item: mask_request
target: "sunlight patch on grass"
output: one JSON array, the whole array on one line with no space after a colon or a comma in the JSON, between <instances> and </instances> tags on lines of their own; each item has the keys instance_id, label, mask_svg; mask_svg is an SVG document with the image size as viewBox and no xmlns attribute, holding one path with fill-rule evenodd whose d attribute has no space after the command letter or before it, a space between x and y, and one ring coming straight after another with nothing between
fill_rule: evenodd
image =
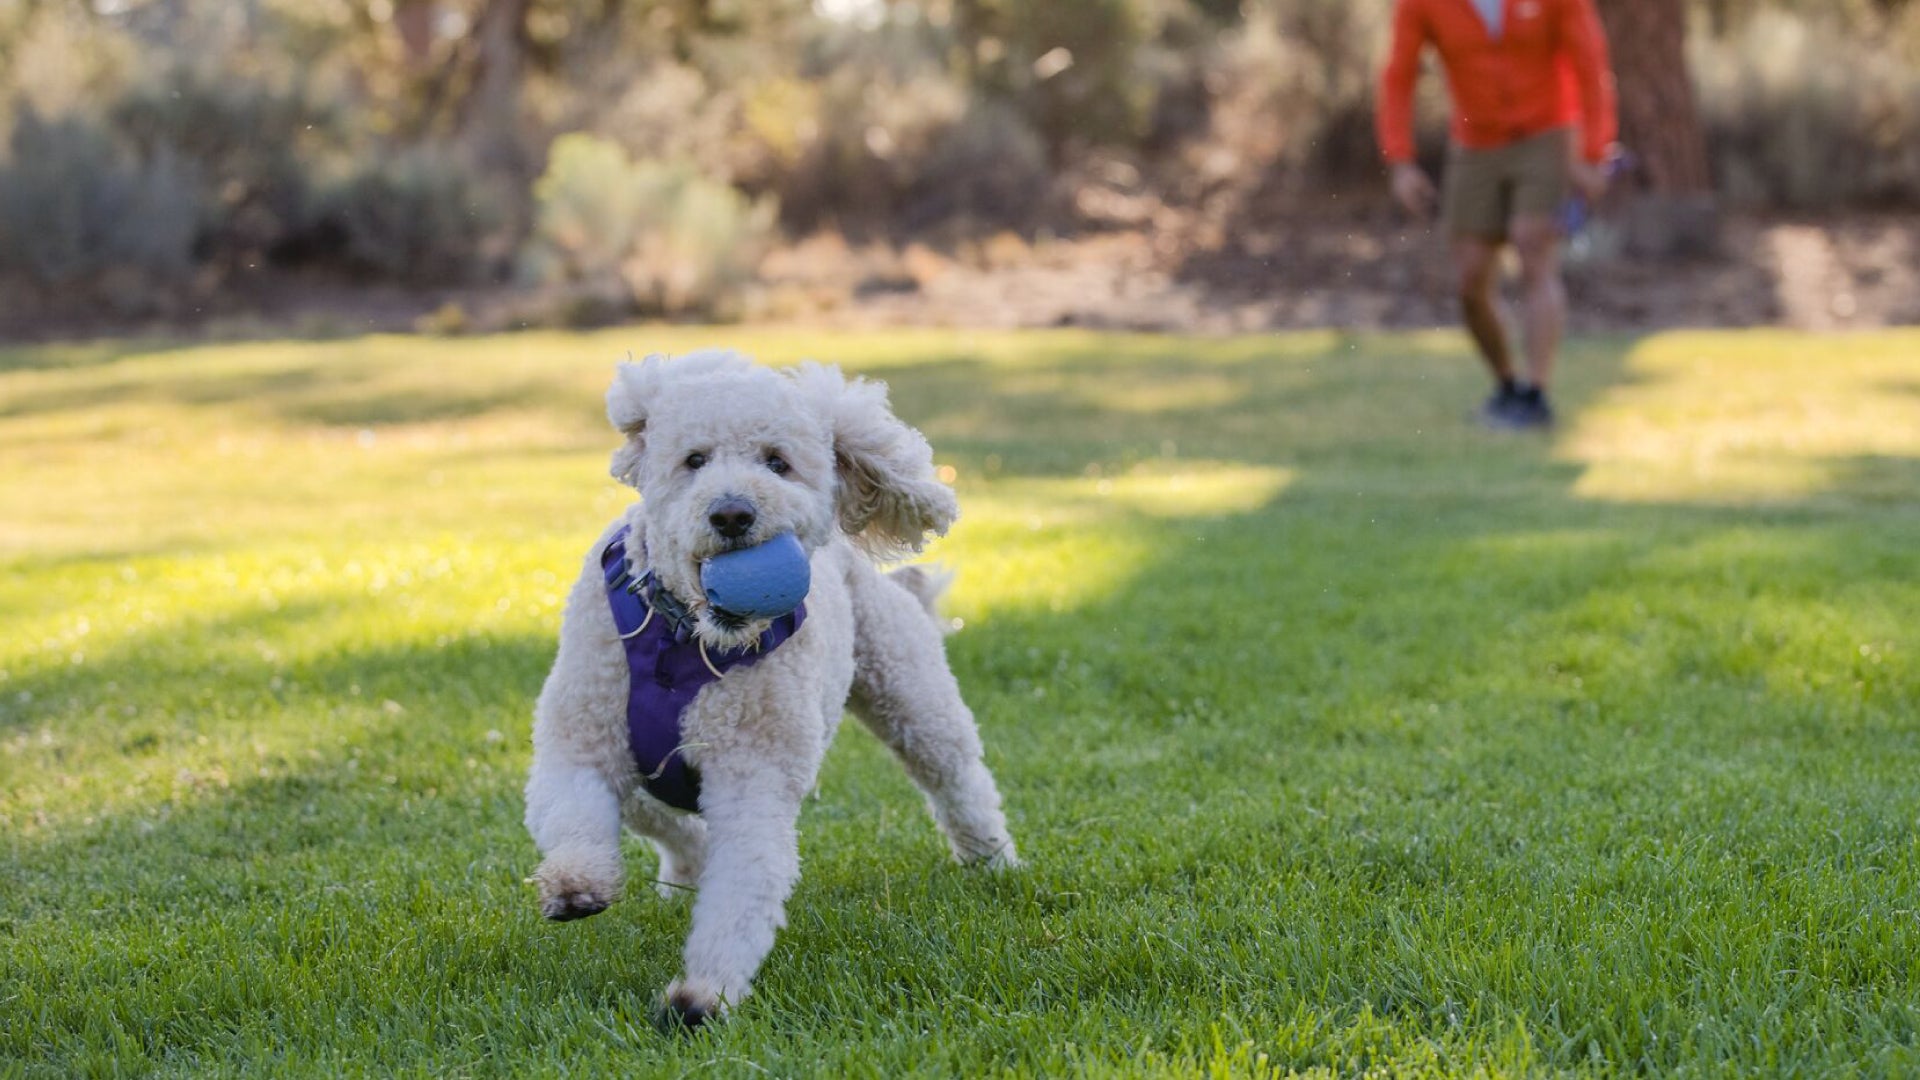
<instances>
[{"instance_id":1,"label":"sunlight patch on grass","mask_svg":"<svg viewBox=\"0 0 1920 1080\"><path fill-rule=\"evenodd\" d=\"M1194 460L1145 462L1111 479L1093 479L1093 496L1136 513L1158 518L1205 518L1252 512L1264 508L1280 497L1297 476L1296 470L1282 467Z\"/></svg>"},{"instance_id":2,"label":"sunlight patch on grass","mask_svg":"<svg viewBox=\"0 0 1920 1080\"><path fill-rule=\"evenodd\" d=\"M1224 462L1162 460L1141 463L1115 476L1045 477L1008 477L961 484L964 514L952 537L940 546L935 557L951 561L960 574L955 609L986 616L997 610L1042 610L1060 612L1102 598L1128 583L1159 546L1154 534L1171 521L1208 519L1256 512L1280 496L1295 476L1289 469Z\"/></svg>"},{"instance_id":3,"label":"sunlight patch on grass","mask_svg":"<svg viewBox=\"0 0 1920 1080\"><path fill-rule=\"evenodd\" d=\"M1095 523L1133 515L1162 518L1206 518L1255 511L1269 504L1288 487L1297 474L1289 468L1191 459L1162 459L1140 462L1113 476L1104 476L1096 465L1089 467L1084 476L1069 478L1043 477L1001 478L963 490L966 513L1056 523Z\"/></svg>"},{"instance_id":4,"label":"sunlight patch on grass","mask_svg":"<svg viewBox=\"0 0 1920 1080\"><path fill-rule=\"evenodd\" d=\"M977 524L939 547L934 559L958 573L947 613L970 623L998 614L1024 612L1063 612L1123 589L1154 554L1150 539L1133 530L1102 530L1049 528L1041 518L1023 523L1004 521Z\"/></svg>"},{"instance_id":5,"label":"sunlight patch on grass","mask_svg":"<svg viewBox=\"0 0 1920 1080\"><path fill-rule=\"evenodd\" d=\"M1629 380L1583 411L1557 450L1562 458L1586 467L1573 489L1580 497L1612 501L1759 503L1790 501L1827 493L1887 498L1912 485L1885 474L1920 469L1920 375L1913 358L1920 353L1920 333L1890 333L1852 339L1816 339L1770 331L1738 334L1669 333L1646 340L1628 357Z\"/></svg>"},{"instance_id":6,"label":"sunlight patch on grass","mask_svg":"<svg viewBox=\"0 0 1920 1080\"><path fill-rule=\"evenodd\" d=\"M1004 372L1066 364L1113 373L1139 365L1154 366L1171 358L1192 360L1198 370L1256 364L1287 364L1326 354L1347 338L1332 330L1210 339L1161 334L1115 334L1091 330L1061 330L1035 334L1031 332L919 330L907 329L839 338L826 348L795 347L795 342L807 342L807 336L750 330L738 338L738 348L766 362L785 363L804 358L841 363L884 377L888 369L916 366L944 355L967 355ZM1404 334L1403 348L1423 352L1454 347L1447 334ZM675 340L666 337L660 351L684 351L668 348Z\"/></svg>"},{"instance_id":7,"label":"sunlight patch on grass","mask_svg":"<svg viewBox=\"0 0 1920 1080\"><path fill-rule=\"evenodd\" d=\"M466 1073L870 1075L1462 1075L1913 1074L1916 837L1911 778L1920 764L1914 416L1920 336L1667 335L1624 360L1617 340L1572 341L1563 391L1571 427L1560 445L1479 430L1464 419L1482 379L1460 335L1265 335L1213 340L1084 332L816 334L781 329L632 327L593 333L1 350L0 502L0 1016L0 1058L44 1073ZM523 880L538 859L521 823L530 708L553 655L561 602L599 528L633 497L608 479L603 392L616 357L720 343L777 364L812 355L888 381L901 416L927 433L964 514L928 556L957 570L948 651L1029 866L994 878L956 868L887 747L846 723L800 826L804 876L755 994L726 1026L692 1041L656 1036L647 1009L676 966L688 917L643 888L653 855L630 841L630 899L589 923L543 926Z\"/></svg>"},{"instance_id":8,"label":"sunlight patch on grass","mask_svg":"<svg viewBox=\"0 0 1920 1080\"><path fill-rule=\"evenodd\" d=\"M445 667L487 642L524 637L545 653L580 554L565 543L478 545L452 535L432 542L350 545L302 544L74 567L41 575L68 603L55 610L19 611L0 621L0 822L29 835L48 828L58 831L117 814L174 812L237 783L273 779L393 724L421 722L462 707L460 685L415 677L415 670ZM33 715L61 717L59 724L20 724Z\"/></svg>"},{"instance_id":9,"label":"sunlight patch on grass","mask_svg":"<svg viewBox=\"0 0 1920 1080\"><path fill-rule=\"evenodd\" d=\"M1087 380L1082 377L1063 377L1057 390L1076 394L1080 399L1101 410L1123 415L1194 411L1228 406L1237 401L1244 391L1242 382L1217 373L1193 372L1182 378L1166 378L1155 380Z\"/></svg>"}]
</instances>

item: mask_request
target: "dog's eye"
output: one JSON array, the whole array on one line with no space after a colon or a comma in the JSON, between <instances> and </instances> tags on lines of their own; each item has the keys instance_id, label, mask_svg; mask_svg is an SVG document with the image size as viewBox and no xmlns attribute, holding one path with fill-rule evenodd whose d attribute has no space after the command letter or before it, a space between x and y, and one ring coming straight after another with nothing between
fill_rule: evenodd
<instances>
[{"instance_id":1,"label":"dog's eye","mask_svg":"<svg viewBox=\"0 0 1920 1080\"><path fill-rule=\"evenodd\" d=\"M783 457L776 453L769 454L765 462L766 467L777 475L786 475L792 467Z\"/></svg>"},{"instance_id":2,"label":"dog's eye","mask_svg":"<svg viewBox=\"0 0 1920 1080\"><path fill-rule=\"evenodd\" d=\"M689 454L685 461L685 466L691 470L697 470L703 467L709 461L706 454L699 452L694 452Z\"/></svg>"}]
</instances>

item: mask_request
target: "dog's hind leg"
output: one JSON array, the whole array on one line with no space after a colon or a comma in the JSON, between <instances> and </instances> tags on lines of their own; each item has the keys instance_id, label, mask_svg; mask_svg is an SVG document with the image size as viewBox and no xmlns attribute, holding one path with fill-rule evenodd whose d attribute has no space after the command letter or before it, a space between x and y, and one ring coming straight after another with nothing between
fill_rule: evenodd
<instances>
[{"instance_id":1,"label":"dog's hind leg","mask_svg":"<svg viewBox=\"0 0 1920 1080\"><path fill-rule=\"evenodd\" d=\"M932 599L920 578L909 578L911 585L889 579L863 563L850 574L856 625L854 686L849 704L857 717L893 751L927 799L929 808L957 860L1000 868L1018 864L1016 850L1005 821L995 781L982 760L983 751L973 716L963 700L945 656L941 626L932 615Z\"/></svg>"},{"instance_id":2,"label":"dog's hind leg","mask_svg":"<svg viewBox=\"0 0 1920 1080\"><path fill-rule=\"evenodd\" d=\"M699 816L676 812L637 790L627 801L624 816L627 827L648 839L659 857L659 870L654 887L664 899L678 899L687 896L697 885L706 857L706 824Z\"/></svg>"}]
</instances>

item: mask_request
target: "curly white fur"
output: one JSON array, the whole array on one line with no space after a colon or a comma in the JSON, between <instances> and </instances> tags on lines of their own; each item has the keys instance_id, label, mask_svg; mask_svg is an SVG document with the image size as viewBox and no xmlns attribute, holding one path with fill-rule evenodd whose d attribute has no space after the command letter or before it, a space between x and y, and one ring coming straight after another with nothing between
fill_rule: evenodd
<instances>
[{"instance_id":1,"label":"curly white fur","mask_svg":"<svg viewBox=\"0 0 1920 1080\"><path fill-rule=\"evenodd\" d=\"M759 636L765 620L732 627L714 619L699 590L699 563L715 553L793 531L811 554L812 584L803 627L770 656L703 689L683 717L685 753L703 777L699 815L682 814L656 801L638 785L625 724L629 674L605 596L599 555L621 521L597 540L567 601L556 661L536 705L525 823L545 859L535 873L543 914L558 920L593 914L617 899L622 888L621 823L648 837L660 856L659 888L666 896L697 888L682 974L667 990L668 1014L695 1025L744 997L784 918L784 904L798 877L796 819L844 708L849 708L894 751L923 793L956 858L1002 868L1018 861L974 724L945 658L941 626L930 614L942 580L915 569L882 575L872 559L919 550L929 534L944 533L958 513L954 495L935 476L926 439L891 414L884 387L814 363L776 373L731 352L710 351L619 365L607 398L609 418L627 439L612 459L612 474L642 494L622 519L660 582L695 607L698 635L711 646L729 649ZM744 499L755 518L747 535L728 540L709 521L709 507L722 498Z\"/></svg>"}]
</instances>

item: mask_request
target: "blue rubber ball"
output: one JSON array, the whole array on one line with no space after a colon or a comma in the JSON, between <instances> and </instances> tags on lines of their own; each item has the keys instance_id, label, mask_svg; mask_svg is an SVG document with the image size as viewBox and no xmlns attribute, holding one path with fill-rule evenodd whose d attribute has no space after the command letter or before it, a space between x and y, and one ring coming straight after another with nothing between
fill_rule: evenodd
<instances>
[{"instance_id":1,"label":"blue rubber ball","mask_svg":"<svg viewBox=\"0 0 1920 1080\"><path fill-rule=\"evenodd\" d=\"M701 585L713 607L741 617L764 618L783 616L798 607L810 589L810 562L807 554L794 533L783 533L757 546L723 553L706 560L701 566Z\"/></svg>"}]
</instances>

